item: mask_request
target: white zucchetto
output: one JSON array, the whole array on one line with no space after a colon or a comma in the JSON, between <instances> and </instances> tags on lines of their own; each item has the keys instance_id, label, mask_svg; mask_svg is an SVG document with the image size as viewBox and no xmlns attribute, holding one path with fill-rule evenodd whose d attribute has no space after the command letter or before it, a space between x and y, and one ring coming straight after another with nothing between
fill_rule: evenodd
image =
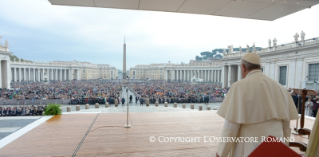
<instances>
[{"instance_id":1,"label":"white zucchetto","mask_svg":"<svg viewBox=\"0 0 319 157\"><path fill-rule=\"evenodd\" d=\"M259 56L255 53L248 53L246 54L242 57L242 61L243 60L250 63L258 65L261 65L261 61Z\"/></svg>"}]
</instances>

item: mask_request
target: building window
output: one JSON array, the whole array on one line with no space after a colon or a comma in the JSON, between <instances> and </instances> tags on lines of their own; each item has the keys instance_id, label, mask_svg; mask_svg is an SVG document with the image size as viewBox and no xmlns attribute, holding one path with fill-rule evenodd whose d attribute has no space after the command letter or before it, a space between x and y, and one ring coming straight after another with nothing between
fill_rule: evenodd
<instances>
[{"instance_id":1,"label":"building window","mask_svg":"<svg viewBox=\"0 0 319 157\"><path fill-rule=\"evenodd\" d=\"M279 73L279 83L282 85L286 85L286 80L287 70L287 66L280 66Z\"/></svg>"},{"instance_id":2,"label":"building window","mask_svg":"<svg viewBox=\"0 0 319 157\"><path fill-rule=\"evenodd\" d=\"M318 80L319 72L319 63L315 64L309 64L309 79L307 80L312 81L316 80L317 81Z\"/></svg>"}]
</instances>

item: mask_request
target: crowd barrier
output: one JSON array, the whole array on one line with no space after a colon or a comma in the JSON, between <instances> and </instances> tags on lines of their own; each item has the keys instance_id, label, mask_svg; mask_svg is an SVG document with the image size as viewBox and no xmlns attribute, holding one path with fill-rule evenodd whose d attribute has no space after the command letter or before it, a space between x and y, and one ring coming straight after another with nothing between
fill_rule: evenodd
<instances>
[{"instance_id":1,"label":"crowd barrier","mask_svg":"<svg viewBox=\"0 0 319 157\"><path fill-rule=\"evenodd\" d=\"M209 103L221 102L225 99L224 98L218 97L213 97L215 98L210 98L209 101ZM133 93L134 97L137 96L141 97L137 92L133 91L132 90L132 89L129 90ZM170 97L169 100L170 101L171 101ZM199 103L199 98L198 101ZM135 99L134 100L135 102Z\"/></svg>"}]
</instances>

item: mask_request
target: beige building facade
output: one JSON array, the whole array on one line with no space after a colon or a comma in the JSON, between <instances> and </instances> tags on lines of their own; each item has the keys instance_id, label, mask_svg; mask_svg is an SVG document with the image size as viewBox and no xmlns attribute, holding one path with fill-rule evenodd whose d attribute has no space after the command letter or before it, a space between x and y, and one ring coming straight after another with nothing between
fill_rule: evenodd
<instances>
[{"instance_id":1,"label":"beige building facade","mask_svg":"<svg viewBox=\"0 0 319 157\"><path fill-rule=\"evenodd\" d=\"M1 74L0 81L1 79L0 88L10 88L10 82L33 81L46 81L44 80L53 81L80 80L101 79L116 79L117 75L117 69L107 64L93 64L88 62L70 61L56 61L46 62L24 61L15 59L11 61L10 56L14 54L9 51L9 45L7 40L4 45L0 45L0 72Z\"/></svg>"},{"instance_id":2,"label":"beige building facade","mask_svg":"<svg viewBox=\"0 0 319 157\"><path fill-rule=\"evenodd\" d=\"M229 87L235 82L241 79L241 69L240 64L242 56L248 53L256 53L260 56L261 60L262 68L262 72L271 78L277 81L282 85L287 88L300 88L314 89L319 90L319 84L315 82L319 82L319 37L305 40L305 35L302 31L301 35L301 39L298 39L299 35L295 35L294 42L289 43L277 44L277 39L272 40L274 41L269 40L269 47L258 50L254 49L250 52L235 52L230 49L228 53L224 53L224 57L222 60L222 79L223 87Z\"/></svg>"},{"instance_id":3,"label":"beige building facade","mask_svg":"<svg viewBox=\"0 0 319 157\"><path fill-rule=\"evenodd\" d=\"M220 82L221 80L221 75L222 65L220 60L199 61L191 60L190 63L186 64L174 64L170 62L161 64L139 65L136 66L130 69L130 75L132 79L148 79L161 80L184 81L192 81L194 78L203 80L203 82Z\"/></svg>"},{"instance_id":4,"label":"beige building facade","mask_svg":"<svg viewBox=\"0 0 319 157\"><path fill-rule=\"evenodd\" d=\"M257 49L253 44L252 48L246 47L251 51L247 52L243 51L239 47L239 51L234 51L233 46L228 46L228 51L224 50L224 57L220 60L212 60L200 61L192 60L187 64L176 64L170 63L143 65L138 65L130 69L130 76L134 79L149 79L162 80L185 81L191 81L194 79L200 79L204 82L211 82L222 83L222 87L230 87L235 82L242 79L240 65L242 56L248 53L257 53L261 58L262 68L262 72L271 78L277 81L285 87L288 88L303 88L319 90L319 37L309 39L305 39L305 33L301 31L299 39L299 34L294 36L294 42L289 43L277 44L277 39L269 40L268 43L269 47L260 49Z\"/></svg>"}]
</instances>

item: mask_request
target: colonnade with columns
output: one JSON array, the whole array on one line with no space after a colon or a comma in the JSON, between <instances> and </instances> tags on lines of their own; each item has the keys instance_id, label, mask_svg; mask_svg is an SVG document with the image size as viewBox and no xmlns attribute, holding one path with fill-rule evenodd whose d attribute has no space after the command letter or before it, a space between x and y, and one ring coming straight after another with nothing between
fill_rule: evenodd
<instances>
[{"instance_id":1,"label":"colonnade with columns","mask_svg":"<svg viewBox=\"0 0 319 157\"><path fill-rule=\"evenodd\" d=\"M223 85L221 86L226 87L230 87L233 83L242 79L241 72L241 66L236 64L234 65L225 65L223 66L222 77L223 77L222 80Z\"/></svg>"},{"instance_id":2,"label":"colonnade with columns","mask_svg":"<svg viewBox=\"0 0 319 157\"><path fill-rule=\"evenodd\" d=\"M80 69L66 68L59 68L39 67L31 67L15 66L11 66L11 78L13 82L22 81L44 81L46 77L48 81L63 81L77 79L75 80L80 80Z\"/></svg>"},{"instance_id":3,"label":"colonnade with columns","mask_svg":"<svg viewBox=\"0 0 319 157\"><path fill-rule=\"evenodd\" d=\"M203 79L203 82L221 82L222 78L221 73L222 75L222 70L218 69L202 70L186 70L188 69L182 70L173 69L169 70L165 70L165 80L182 81L192 81L192 78Z\"/></svg>"},{"instance_id":4,"label":"colonnade with columns","mask_svg":"<svg viewBox=\"0 0 319 157\"><path fill-rule=\"evenodd\" d=\"M0 80L0 88L10 88L10 79L11 79L9 74L8 73L10 70L10 62L7 60L0 60L0 75L1 73Z\"/></svg>"}]
</instances>

